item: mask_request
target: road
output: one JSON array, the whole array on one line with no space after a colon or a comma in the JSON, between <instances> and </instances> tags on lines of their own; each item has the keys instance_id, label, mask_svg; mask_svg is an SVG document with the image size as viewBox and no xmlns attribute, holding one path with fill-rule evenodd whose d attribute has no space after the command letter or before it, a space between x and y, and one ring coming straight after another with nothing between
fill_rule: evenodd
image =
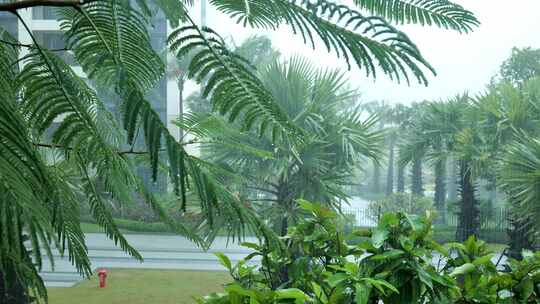
<instances>
[{"instance_id":1,"label":"road","mask_svg":"<svg viewBox=\"0 0 540 304\"><path fill-rule=\"evenodd\" d=\"M140 252L144 259L142 263L124 253L110 241L104 234L92 233L86 235L88 250L93 269L106 268L132 268L200 270L208 270L221 271L226 270L219 263L214 252L224 252L234 263L249 254L251 250L235 244L227 243L226 238L217 238L210 249L205 252L183 237L171 235L131 234L125 235L130 244ZM40 272L47 286L52 287L69 287L84 279L79 275L66 257L62 258L58 252L54 252L54 272L49 259L44 259L42 272ZM245 241L257 241L249 238Z\"/></svg>"}]
</instances>

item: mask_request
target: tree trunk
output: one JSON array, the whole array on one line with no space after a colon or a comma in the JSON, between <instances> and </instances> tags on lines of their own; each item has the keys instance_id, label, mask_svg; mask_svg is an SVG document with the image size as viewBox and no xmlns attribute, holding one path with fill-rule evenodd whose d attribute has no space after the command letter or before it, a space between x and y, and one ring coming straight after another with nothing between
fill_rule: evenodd
<instances>
[{"instance_id":1,"label":"tree trunk","mask_svg":"<svg viewBox=\"0 0 540 304\"><path fill-rule=\"evenodd\" d=\"M402 193L406 192L405 191L405 166L398 165L397 180L397 192Z\"/></svg>"},{"instance_id":2,"label":"tree trunk","mask_svg":"<svg viewBox=\"0 0 540 304\"><path fill-rule=\"evenodd\" d=\"M28 293L28 287L19 275L21 275L16 270L13 260L5 259L7 260L0 260L0 304L27 304L33 302L33 298ZM18 239L12 234L17 234L17 230L6 229L8 233L13 235L4 235L1 237L6 239L7 246L15 246L16 242L20 242L18 245L21 250L19 258L23 260L23 262L27 266L33 267L33 264L31 260L30 252L25 247L24 243L27 238L23 233L22 229L19 225Z\"/></svg>"},{"instance_id":3,"label":"tree trunk","mask_svg":"<svg viewBox=\"0 0 540 304\"><path fill-rule=\"evenodd\" d=\"M475 192L476 190L472 178L472 174L469 162L462 160L460 163L460 175L459 181L461 198L458 225L456 232L456 237L457 241L462 242L472 235L478 237L480 223L478 202L475 197Z\"/></svg>"},{"instance_id":4,"label":"tree trunk","mask_svg":"<svg viewBox=\"0 0 540 304\"><path fill-rule=\"evenodd\" d=\"M435 165L435 187L434 202L438 213L437 222L440 223L446 223L446 205L445 207L446 191L445 183L446 177L446 160L438 160Z\"/></svg>"},{"instance_id":5,"label":"tree trunk","mask_svg":"<svg viewBox=\"0 0 540 304\"><path fill-rule=\"evenodd\" d=\"M394 152L395 140L396 139L392 138L390 143L390 147L388 161L388 167L386 183L386 195L389 195L393 193L394 175L394 157L395 153Z\"/></svg>"},{"instance_id":6,"label":"tree trunk","mask_svg":"<svg viewBox=\"0 0 540 304\"><path fill-rule=\"evenodd\" d=\"M177 84L177 85L179 92L179 98L178 100L179 108L178 119L182 119L184 115L184 107L183 94L185 82L183 78L179 78ZM179 130L179 139L181 142L184 136L184 131L181 127Z\"/></svg>"},{"instance_id":7,"label":"tree trunk","mask_svg":"<svg viewBox=\"0 0 540 304\"><path fill-rule=\"evenodd\" d=\"M4 273L0 272L0 303L5 304L26 304L30 303L29 297L24 287L17 279L17 275L12 266L10 265L5 265Z\"/></svg>"},{"instance_id":8,"label":"tree trunk","mask_svg":"<svg viewBox=\"0 0 540 304\"><path fill-rule=\"evenodd\" d=\"M513 213L511 213L509 218L510 226L507 231L509 239L509 250L508 255L513 258L520 260L523 258L522 253L523 249L533 250L533 244L531 241L534 232L533 227L534 220L530 218L521 219Z\"/></svg>"},{"instance_id":9,"label":"tree trunk","mask_svg":"<svg viewBox=\"0 0 540 304\"><path fill-rule=\"evenodd\" d=\"M450 174L449 172L448 181L448 201L453 203L458 201L457 184L456 182L458 178L457 168L457 164L455 158L452 157L449 162Z\"/></svg>"},{"instance_id":10,"label":"tree trunk","mask_svg":"<svg viewBox=\"0 0 540 304\"><path fill-rule=\"evenodd\" d=\"M412 194L419 196L424 196L423 182L422 177L422 159L419 157L417 157L413 159L412 164L411 185L411 190Z\"/></svg>"},{"instance_id":11,"label":"tree trunk","mask_svg":"<svg viewBox=\"0 0 540 304\"><path fill-rule=\"evenodd\" d=\"M379 164L377 162L373 161L373 168L372 187L372 191L375 193L380 193L381 191L380 182L381 172L381 168Z\"/></svg>"}]
</instances>

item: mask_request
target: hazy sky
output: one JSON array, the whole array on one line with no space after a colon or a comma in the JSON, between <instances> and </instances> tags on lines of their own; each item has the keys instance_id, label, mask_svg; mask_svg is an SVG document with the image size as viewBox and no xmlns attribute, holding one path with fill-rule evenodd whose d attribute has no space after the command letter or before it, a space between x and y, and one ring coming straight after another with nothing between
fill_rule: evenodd
<instances>
[{"instance_id":1,"label":"hazy sky","mask_svg":"<svg viewBox=\"0 0 540 304\"><path fill-rule=\"evenodd\" d=\"M462 34L433 27L405 26L399 27L417 44L424 56L437 71L437 76L429 76L429 86L398 84L389 80L383 74L379 74L376 80L365 78L358 69L353 68L348 74L352 86L359 88L363 95L363 101L380 100L391 102L407 102L446 98L466 90L473 93L482 91L503 60L509 56L513 46L523 47L528 46L540 48L540 0L460 0L456 1L475 13L482 24L471 34ZM335 53L327 53L323 44L317 51L304 45L300 36L295 36L285 27L277 32L265 32L246 29L236 24L225 15L214 11L209 7L207 18L208 25L225 37L231 35L238 44L248 36L256 33L268 35L283 55L287 57L300 53L322 67L340 67L346 71L344 60L337 59Z\"/></svg>"}]
</instances>

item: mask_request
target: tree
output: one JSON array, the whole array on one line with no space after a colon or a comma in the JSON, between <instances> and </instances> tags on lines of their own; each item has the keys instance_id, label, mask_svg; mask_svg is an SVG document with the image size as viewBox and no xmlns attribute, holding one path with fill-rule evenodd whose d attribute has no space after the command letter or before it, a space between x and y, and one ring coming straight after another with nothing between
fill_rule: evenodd
<instances>
[{"instance_id":1,"label":"tree","mask_svg":"<svg viewBox=\"0 0 540 304\"><path fill-rule=\"evenodd\" d=\"M521 253L523 249L532 249L534 239L538 234L534 232L539 231L538 222L538 202L540 198L540 193L539 189L540 179L538 172L540 172L540 142L538 138L530 138L524 137L511 143L505 150L502 160L502 167L500 171L500 184L507 194L512 205L512 209L515 215L510 219L512 227L509 229L510 245L510 250L509 255L515 258L521 258Z\"/></svg>"},{"instance_id":2,"label":"tree","mask_svg":"<svg viewBox=\"0 0 540 304\"><path fill-rule=\"evenodd\" d=\"M540 49L534 49L530 47L521 48L514 47L512 49L512 53L510 57L502 63L499 74L502 80L517 86L521 86L529 79L535 77L540 76Z\"/></svg>"},{"instance_id":3,"label":"tree","mask_svg":"<svg viewBox=\"0 0 540 304\"><path fill-rule=\"evenodd\" d=\"M267 36L254 35L249 37L240 44L237 47L234 42L230 43L234 53L249 61L250 65L257 69L263 68L280 57L280 52L273 47L271 41ZM192 111L202 113L208 113L212 112L212 106L209 100L208 100L202 96L203 92L202 90L198 90L189 95L186 100L187 107Z\"/></svg>"},{"instance_id":4,"label":"tree","mask_svg":"<svg viewBox=\"0 0 540 304\"><path fill-rule=\"evenodd\" d=\"M421 124L425 103L421 103L417 104L413 104L410 109L411 113L410 112L409 120L405 123L406 127L404 131L405 142L402 142L400 146L400 166L403 167L410 163L411 165L411 192L415 195L420 197L424 196L423 179L423 171L422 173L423 161L427 148L427 144L422 137L423 130Z\"/></svg>"},{"instance_id":5,"label":"tree","mask_svg":"<svg viewBox=\"0 0 540 304\"><path fill-rule=\"evenodd\" d=\"M56 163L47 162L41 153L45 149L54 149L71 162L79 181L75 186L87 196L94 216L110 238L135 257L140 257L121 235L96 188L92 176L99 175L113 197L129 200L137 193L166 221L168 216L133 173L130 155L142 154L148 157L154 181L162 163L166 161L170 179L181 204L185 206L188 187L199 196L201 213L209 225L215 225L215 218L228 219L226 227L237 234L247 224L265 231L259 219L216 179L206 163L186 152L184 143L178 143L152 107L147 94L164 74L164 64L150 45L147 29L153 12L144 1L137 1L137 7L126 0L24 0L0 4L0 12L9 12L16 16L33 40L31 45L22 44L3 31L0 46L1 85L0 96L0 202L3 235L0 257L1 297L1 303L26 303L30 294L45 298L46 291L38 275L43 247L47 253L52 244L68 254L79 271L87 276L91 271L78 216L78 201L74 199L74 189ZM427 83L426 71L433 71L413 42L388 22L431 24L463 32L469 31L479 23L472 13L450 2L428 1L413 4L408 1L391 1L403 5L381 6L379 1L356 1L356 6L377 16L361 14L352 7L337 5L330 2L248 0L239 5L239 1L217 0L211 2L217 9L250 27L274 29L281 25L291 28L307 42L315 46L314 40L320 38L329 50L364 69L369 76L374 76L376 68L393 79ZM194 52L188 68L188 78L200 81L208 78L203 94L210 99L214 109L262 134L271 134L271 138L298 140L299 131L279 107L275 99L243 60L228 50L221 37L211 29L198 27L187 11L194 1L167 0L154 2L175 29L169 38L170 49L177 57ZM123 112L121 125L112 117L95 91L60 58L55 50L48 50L40 45L18 11L36 6L57 7L67 45L89 80L110 88ZM123 150L124 145L133 145L140 134L147 148L143 151ZM57 119L62 119L58 127L52 131L51 142L42 142L44 133ZM171 221L174 230L196 239L182 223ZM19 58L19 48L26 48L27 56ZM23 243L28 239L32 249L27 250ZM22 70L18 68L19 59L23 62Z\"/></svg>"},{"instance_id":6,"label":"tree","mask_svg":"<svg viewBox=\"0 0 540 304\"><path fill-rule=\"evenodd\" d=\"M386 110L386 105L382 102L376 101L372 101L361 105L362 109L366 111L370 115L377 115L379 122L378 127L381 131L384 127L384 116L386 112L382 110ZM369 190L374 193L381 193L381 165L379 160L375 159L371 161L371 177L368 182Z\"/></svg>"},{"instance_id":7,"label":"tree","mask_svg":"<svg viewBox=\"0 0 540 304\"><path fill-rule=\"evenodd\" d=\"M452 141L451 152L458 161L458 182L460 197L458 217L458 225L456 233L456 237L458 241L464 241L471 236L477 237L480 229L480 218L479 203L476 197L476 179L483 174L493 160L492 157L492 151L483 133L477 128L477 124L480 119L480 113L472 104L470 99L467 94L455 97L452 102L455 110L455 114L458 119L453 122L453 129L455 132L452 137Z\"/></svg>"},{"instance_id":8,"label":"tree","mask_svg":"<svg viewBox=\"0 0 540 304\"><path fill-rule=\"evenodd\" d=\"M460 193L460 201L459 222L456 237L460 240L465 240L471 235L477 235L479 227L479 217L478 202L475 195L475 180L486 167L485 163L488 159L486 145L482 136L476 127L476 123L479 119L478 113L468 97L465 93L445 102L427 102L418 106L417 115L408 132L407 141L401 148L401 163L411 162L420 155L434 163L436 188L435 203L439 216L439 220L444 222L445 218L444 193L444 164L448 158L454 158L458 160L459 170L457 177ZM417 191L422 188L416 185Z\"/></svg>"},{"instance_id":9,"label":"tree","mask_svg":"<svg viewBox=\"0 0 540 304\"><path fill-rule=\"evenodd\" d=\"M520 258L522 249L531 249L534 231L539 228L534 226L535 222L531 216L531 210L536 209L528 199L529 196L534 197L534 187L529 183L534 181L533 177L525 184L527 174L534 175L534 157L530 158L525 155L535 152L535 140L540 132L538 125L540 118L537 110L540 103L540 78L534 78L525 82L519 87L504 82L491 87L489 91L478 99L476 104L483 115L481 126L490 134L491 149L496 159L500 159L500 164L493 170L489 172L489 176L497 177L498 183L506 193L512 214L511 222L512 226L509 230L510 238L510 255L516 258ZM521 191L527 189L527 193L519 193L517 189Z\"/></svg>"},{"instance_id":10,"label":"tree","mask_svg":"<svg viewBox=\"0 0 540 304\"><path fill-rule=\"evenodd\" d=\"M190 131L204 143L203 148L212 163L218 164L244 178L243 186L236 187L244 200L273 223L280 234L285 236L289 224L297 221L299 212L296 200L301 198L320 202L334 209L340 209L340 201L348 199L342 187L351 182L352 170L361 157L376 158L380 151L378 145L382 137L379 131L374 130L376 119L361 120L361 111L344 107L356 93L345 89L346 80L341 72L329 70L319 70L302 58L294 57L285 63L276 61L260 71L259 77L268 89L277 99L280 106L292 120L295 126L304 136L300 142L275 141L269 136L258 137L256 133L246 131L241 125L227 123L224 117L208 114L194 114L192 121L204 121ZM185 121L186 127L193 123Z\"/></svg>"}]
</instances>

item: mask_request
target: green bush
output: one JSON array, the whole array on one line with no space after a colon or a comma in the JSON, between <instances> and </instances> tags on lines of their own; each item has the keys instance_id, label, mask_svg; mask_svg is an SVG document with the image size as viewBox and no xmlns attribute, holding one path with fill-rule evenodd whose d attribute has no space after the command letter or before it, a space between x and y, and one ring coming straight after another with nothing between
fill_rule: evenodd
<instances>
[{"instance_id":1,"label":"green bush","mask_svg":"<svg viewBox=\"0 0 540 304\"><path fill-rule=\"evenodd\" d=\"M506 272L500 271L492 261L494 257L485 243L472 237L463 243L452 243L444 247L433 240L432 219L403 213L388 213L382 216L377 227L367 231L356 231L355 236L364 239L353 247L345 241L350 238L337 228L337 215L324 207L301 201L300 206L310 214L290 228L285 238L276 238L269 233L262 244L244 243L246 247L253 249L253 253L234 265L228 257L222 254L216 254L235 282L225 285L225 293L213 294L197 300L202 304L270 304L287 303L304 304L308 303L321 304L430 303L443 304L494 303L536 303L540 295L540 253L524 252L524 261L508 260ZM248 262L255 256L263 257L259 266ZM444 263L432 263L434 256Z\"/></svg>"},{"instance_id":2,"label":"green bush","mask_svg":"<svg viewBox=\"0 0 540 304\"><path fill-rule=\"evenodd\" d=\"M120 229L128 230L132 232L157 233L171 233L171 228L164 223L160 222L151 222L151 223L133 220L125 219L115 219L115 222Z\"/></svg>"}]
</instances>

